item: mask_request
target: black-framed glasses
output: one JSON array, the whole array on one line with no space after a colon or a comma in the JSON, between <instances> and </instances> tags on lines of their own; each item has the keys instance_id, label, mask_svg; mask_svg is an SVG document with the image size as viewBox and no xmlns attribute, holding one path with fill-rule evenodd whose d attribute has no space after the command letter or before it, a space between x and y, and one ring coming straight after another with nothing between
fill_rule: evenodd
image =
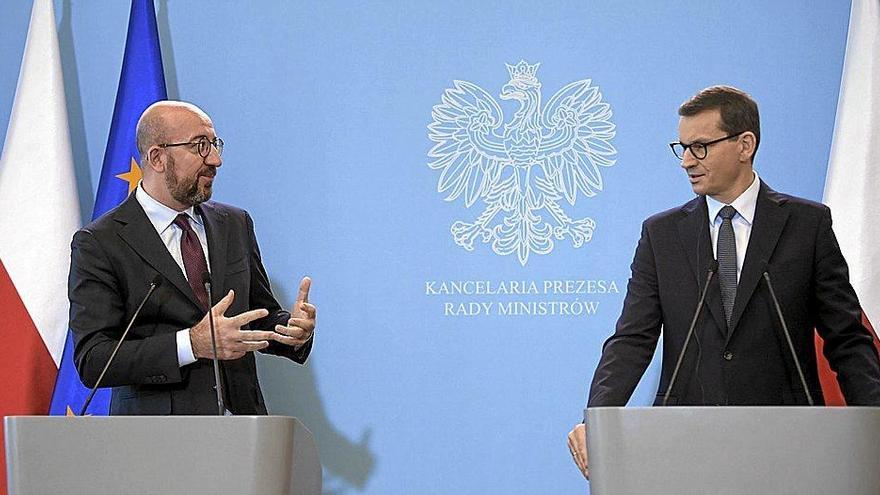
<instances>
[{"instance_id":1,"label":"black-framed glasses","mask_svg":"<svg viewBox=\"0 0 880 495\"><path fill-rule=\"evenodd\" d=\"M693 157L700 160L706 158L709 146L741 135L748 131L742 131L737 133L728 135L705 143L700 142L696 142L689 144L678 142L668 143L676 158L683 159L686 152L689 148Z\"/></svg>"},{"instance_id":2,"label":"black-framed glasses","mask_svg":"<svg viewBox=\"0 0 880 495\"><path fill-rule=\"evenodd\" d=\"M217 150L218 156L223 154L224 142L221 138L217 137L210 141L205 135L193 141L178 143L168 143L158 144L159 147L164 148L183 146L194 146L199 155L204 158L208 157L212 146Z\"/></svg>"}]
</instances>

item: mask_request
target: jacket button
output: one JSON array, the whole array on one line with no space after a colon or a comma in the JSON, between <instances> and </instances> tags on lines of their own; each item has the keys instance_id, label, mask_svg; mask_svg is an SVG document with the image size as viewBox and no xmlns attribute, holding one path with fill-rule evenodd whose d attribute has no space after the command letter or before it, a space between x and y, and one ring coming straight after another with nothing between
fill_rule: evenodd
<instances>
[{"instance_id":1,"label":"jacket button","mask_svg":"<svg viewBox=\"0 0 880 495\"><path fill-rule=\"evenodd\" d=\"M730 361L733 359L734 355L732 351L728 350L726 350L723 354L723 359L727 360L725 361Z\"/></svg>"}]
</instances>

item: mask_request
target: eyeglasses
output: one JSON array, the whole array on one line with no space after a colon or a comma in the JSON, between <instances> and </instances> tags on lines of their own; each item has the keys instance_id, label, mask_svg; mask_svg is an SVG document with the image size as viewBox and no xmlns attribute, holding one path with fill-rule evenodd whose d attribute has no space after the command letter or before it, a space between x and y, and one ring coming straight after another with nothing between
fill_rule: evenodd
<instances>
[{"instance_id":1,"label":"eyeglasses","mask_svg":"<svg viewBox=\"0 0 880 495\"><path fill-rule=\"evenodd\" d=\"M680 159L684 159L685 152L689 149L694 158L700 160L706 158L709 146L731 138L737 137L748 131L741 131L741 132L725 136L721 138L704 143L696 142L690 144L686 144L679 142L668 143L675 156Z\"/></svg>"},{"instance_id":2,"label":"eyeglasses","mask_svg":"<svg viewBox=\"0 0 880 495\"><path fill-rule=\"evenodd\" d=\"M217 151L218 156L223 154L224 142L221 138L217 137L211 140L203 136L194 141L178 143L168 143L158 144L159 147L164 148L183 146L195 146L198 153L201 157L206 158L210 154L211 146L213 146Z\"/></svg>"}]
</instances>

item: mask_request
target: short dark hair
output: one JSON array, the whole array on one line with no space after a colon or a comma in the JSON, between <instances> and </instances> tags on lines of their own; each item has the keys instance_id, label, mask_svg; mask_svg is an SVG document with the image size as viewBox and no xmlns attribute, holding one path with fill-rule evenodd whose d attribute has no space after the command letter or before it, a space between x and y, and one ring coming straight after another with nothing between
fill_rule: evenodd
<instances>
[{"instance_id":1,"label":"short dark hair","mask_svg":"<svg viewBox=\"0 0 880 495\"><path fill-rule=\"evenodd\" d=\"M682 104L678 110L678 116L689 117L708 110L719 109L721 117L720 129L729 134L739 133L750 130L755 136L755 148L752 154L752 161L760 143L760 124L759 113L757 104L750 95L734 87L721 85L707 87Z\"/></svg>"}]
</instances>

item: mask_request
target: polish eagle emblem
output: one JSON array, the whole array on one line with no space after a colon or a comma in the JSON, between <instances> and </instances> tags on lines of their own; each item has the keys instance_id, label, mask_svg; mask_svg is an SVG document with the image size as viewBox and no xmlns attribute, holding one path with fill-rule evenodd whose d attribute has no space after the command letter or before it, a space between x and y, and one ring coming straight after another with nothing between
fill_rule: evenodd
<instances>
[{"instance_id":1,"label":"polish eagle emblem","mask_svg":"<svg viewBox=\"0 0 880 495\"><path fill-rule=\"evenodd\" d=\"M455 221L450 228L454 242L466 250L472 251L477 240L490 245L498 255L516 254L521 265L525 267L531 253L549 254L555 242L568 238L576 249L591 240L596 224L592 218L572 219L563 208L563 199L573 206L579 197L592 197L603 189L601 169L614 165L617 151L611 143L615 135L611 106L603 100L599 88L586 79L573 82L558 90L543 107L541 85L537 77L539 63L529 64L522 60L515 65L506 64L510 79L502 88L499 97L503 100L515 100L519 105L510 122L506 123L499 103L487 92L471 82L455 80L453 87L445 90L440 103L434 106L428 136L435 144L428 153L430 168L440 171L437 189L449 202L462 198L467 209L479 201L486 207L473 222Z\"/></svg>"}]
</instances>

